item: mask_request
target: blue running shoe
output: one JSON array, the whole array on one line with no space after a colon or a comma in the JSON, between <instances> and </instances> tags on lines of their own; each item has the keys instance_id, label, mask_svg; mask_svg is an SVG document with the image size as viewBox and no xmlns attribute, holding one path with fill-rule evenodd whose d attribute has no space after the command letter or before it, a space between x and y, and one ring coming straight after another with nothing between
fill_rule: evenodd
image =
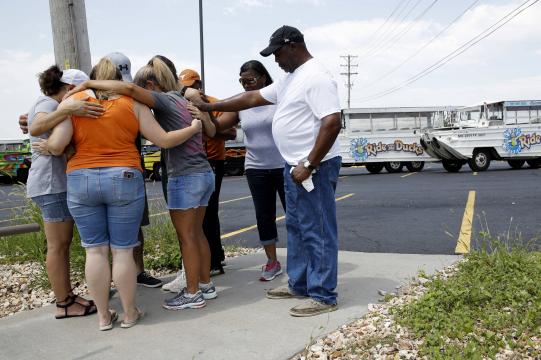
<instances>
[{"instance_id":1,"label":"blue running shoe","mask_svg":"<svg viewBox=\"0 0 541 360\"><path fill-rule=\"evenodd\" d=\"M214 283L212 281L207 284L199 283L199 288L202 293L205 300L215 299L217 296L217 294Z\"/></svg>"},{"instance_id":2,"label":"blue running shoe","mask_svg":"<svg viewBox=\"0 0 541 360\"><path fill-rule=\"evenodd\" d=\"M185 288L172 298L166 299L162 305L165 309L174 310L188 309L189 308L195 309L204 307L206 304L205 300L201 291L197 291L197 293L191 296L188 295Z\"/></svg>"}]
</instances>

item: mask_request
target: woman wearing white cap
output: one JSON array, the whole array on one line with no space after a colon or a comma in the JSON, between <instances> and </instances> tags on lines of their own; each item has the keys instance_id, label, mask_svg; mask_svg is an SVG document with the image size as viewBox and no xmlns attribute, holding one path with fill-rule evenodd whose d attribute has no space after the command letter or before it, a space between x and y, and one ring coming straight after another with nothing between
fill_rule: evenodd
<instances>
[{"instance_id":1,"label":"woman wearing white cap","mask_svg":"<svg viewBox=\"0 0 541 360\"><path fill-rule=\"evenodd\" d=\"M27 183L27 196L38 205L41 211L44 223L44 230L47 242L46 270L56 299L56 318L60 319L93 314L97 311L94 303L73 294L70 280L69 251L73 233L73 221L67 207L66 192L66 155L54 156L32 151L32 162ZM55 65L50 67L39 75L39 82L41 90L44 95L40 96L30 110L28 116L28 122L32 142L37 143L49 137L51 128L62 121L70 114L85 114L96 118L102 112L101 107L97 107L84 101L58 106L64 95L72 88L88 78L82 71L73 69L62 71Z\"/></svg>"}]
</instances>

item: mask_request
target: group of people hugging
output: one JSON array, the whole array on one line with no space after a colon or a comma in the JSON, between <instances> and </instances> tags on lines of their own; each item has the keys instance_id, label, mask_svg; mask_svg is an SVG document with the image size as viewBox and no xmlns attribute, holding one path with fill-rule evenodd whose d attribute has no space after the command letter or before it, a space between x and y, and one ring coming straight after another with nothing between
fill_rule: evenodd
<instances>
[{"instance_id":1,"label":"group of people hugging","mask_svg":"<svg viewBox=\"0 0 541 360\"><path fill-rule=\"evenodd\" d=\"M203 93L199 76L195 71L187 69L178 75L174 64L164 56L156 55L131 78L129 59L120 53L112 53L102 58L93 68L89 76L77 69L60 70L55 64L38 75L42 93L25 117L32 142L32 164L27 183L27 195L41 210L47 242L47 271L56 299L56 318L60 319L97 313L100 331L112 329L119 316L109 305L111 281L118 292L123 310L120 328L131 328L145 315L135 301L137 284L158 288L163 283L143 270L143 234L140 226L148 225L148 211L141 154L141 137L162 148L163 187L169 213L178 237L182 261L181 269L174 280L161 288L176 293L173 297L164 300L163 308L173 310L205 307L206 301L217 297L216 287L211 280L211 270L222 272L223 250L219 239L218 202L223 167L212 161L207 149L213 138L223 141L235 136L235 127L242 121L247 151L245 163L247 179L254 202L260 239L268 259L262 270L260 280L269 282L282 272L276 253L276 193L281 200L285 210L283 169L284 162L273 141L271 128L275 105L269 105L237 112L203 112L192 104L190 100L201 102L216 101ZM85 276L92 301L73 293L70 280L69 251L75 222L86 252ZM241 66L239 81L246 91L260 89L272 83L272 78L260 62L252 59ZM206 220L212 228L210 232L203 227ZM213 219L205 212L212 207Z\"/></svg>"}]
</instances>

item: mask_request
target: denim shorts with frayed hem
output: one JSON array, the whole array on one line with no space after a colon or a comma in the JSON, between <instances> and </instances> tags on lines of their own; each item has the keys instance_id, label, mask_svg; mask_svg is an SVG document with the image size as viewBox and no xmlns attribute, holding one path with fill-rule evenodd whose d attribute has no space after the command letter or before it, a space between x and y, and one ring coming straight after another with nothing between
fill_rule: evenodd
<instances>
[{"instance_id":1,"label":"denim shorts with frayed hem","mask_svg":"<svg viewBox=\"0 0 541 360\"><path fill-rule=\"evenodd\" d=\"M145 193L142 173L137 169L126 167L108 167L104 168L81 169L72 171L67 175L68 197L68 206L80 233L82 246L86 248L101 246L107 246L118 249L129 249L139 245L138 235L144 209Z\"/></svg>"},{"instance_id":2,"label":"denim shorts with frayed hem","mask_svg":"<svg viewBox=\"0 0 541 360\"><path fill-rule=\"evenodd\" d=\"M62 222L68 220L72 220L72 217L69 211L67 204L67 196L66 192L61 192L63 193L49 194L39 196L33 197L30 199L40 208L44 222Z\"/></svg>"},{"instance_id":3,"label":"denim shorts with frayed hem","mask_svg":"<svg viewBox=\"0 0 541 360\"><path fill-rule=\"evenodd\" d=\"M171 177L168 180L167 190L168 198L168 208L171 210L186 210L203 206L206 207L213 192L214 192L215 182L214 173L210 171Z\"/></svg>"}]
</instances>

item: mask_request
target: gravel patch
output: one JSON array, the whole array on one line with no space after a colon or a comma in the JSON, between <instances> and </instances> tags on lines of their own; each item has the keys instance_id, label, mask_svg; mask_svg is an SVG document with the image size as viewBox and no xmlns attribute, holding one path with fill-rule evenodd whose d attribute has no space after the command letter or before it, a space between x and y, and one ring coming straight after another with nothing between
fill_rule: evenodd
<instances>
[{"instance_id":1,"label":"gravel patch","mask_svg":"<svg viewBox=\"0 0 541 360\"><path fill-rule=\"evenodd\" d=\"M36 262L20 264L0 264L0 318L12 315L19 312L54 304L55 300L53 292L49 290L40 289L32 285L42 272L42 265ZM255 253L261 251L260 249L244 248L235 248L232 250L226 250L225 258L230 258ZM88 290L83 280L79 282L73 282L74 288L74 293L83 296L88 295ZM174 274L176 272L165 268L164 270L149 270L148 272L155 277L162 277ZM77 276L77 278L83 279L83 276Z\"/></svg>"},{"instance_id":2,"label":"gravel patch","mask_svg":"<svg viewBox=\"0 0 541 360\"><path fill-rule=\"evenodd\" d=\"M389 301L377 304L368 304L368 313L356 321L343 325L338 329L312 342L301 352L292 357L291 360L331 360L335 359L346 360L362 360L366 359L377 360L416 359L429 359L419 355L419 348L423 343L423 339L416 339L403 327L396 323L394 317L390 313L390 308L402 307L422 297L427 291L425 284L431 280L421 277L397 289L396 293L390 293L380 290L379 292L382 297L389 295L393 297ZM508 347L502 350L496 355L495 360L533 359L535 358ZM458 262L437 272L436 276L446 279L456 273ZM541 347L541 339L534 338L530 339Z\"/></svg>"}]
</instances>

